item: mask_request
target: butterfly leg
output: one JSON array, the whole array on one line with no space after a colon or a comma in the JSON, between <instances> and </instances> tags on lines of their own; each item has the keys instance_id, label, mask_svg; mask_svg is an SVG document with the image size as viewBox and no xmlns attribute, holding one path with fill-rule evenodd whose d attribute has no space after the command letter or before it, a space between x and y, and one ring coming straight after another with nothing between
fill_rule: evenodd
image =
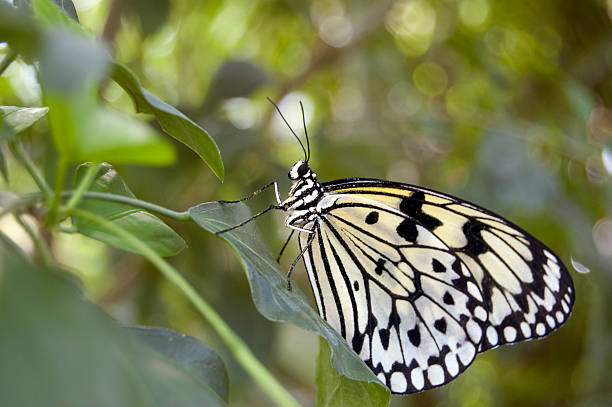
<instances>
[{"instance_id":1,"label":"butterfly leg","mask_svg":"<svg viewBox=\"0 0 612 407\"><path fill-rule=\"evenodd\" d=\"M225 229L215 232L215 235L217 235L228 232L235 229L243 226L257 218L262 215L273 209L285 209L281 206L277 205L270 205L270 206L248 219L236 225L229 228Z\"/></svg>"},{"instance_id":2,"label":"butterfly leg","mask_svg":"<svg viewBox=\"0 0 612 407\"><path fill-rule=\"evenodd\" d=\"M291 239L295 231L296 230L292 230L289 236L284 244L281 249L276 259L277 263L281 262L280 261L280 259L283 253Z\"/></svg>"},{"instance_id":3,"label":"butterfly leg","mask_svg":"<svg viewBox=\"0 0 612 407\"><path fill-rule=\"evenodd\" d=\"M310 247L316 235L313 231L309 231L311 234L305 246L297 257L293 262L286 277L287 281L287 287L290 292L292 290L291 281L291 276L292 272L298 261L302 258L305 253Z\"/></svg>"},{"instance_id":4,"label":"butterfly leg","mask_svg":"<svg viewBox=\"0 0 612 407\"><path fill-rule=\"evenodd\" d=\"M262 187L243 198L238 200L219 200L218 203L236 203L245 201L250 199L254 197L268 188L274 185L275 192L275 196L278 204L280 205L282 201L281 201L278 188L278 180L276 179Z\"/></svg>"}]
</instances>

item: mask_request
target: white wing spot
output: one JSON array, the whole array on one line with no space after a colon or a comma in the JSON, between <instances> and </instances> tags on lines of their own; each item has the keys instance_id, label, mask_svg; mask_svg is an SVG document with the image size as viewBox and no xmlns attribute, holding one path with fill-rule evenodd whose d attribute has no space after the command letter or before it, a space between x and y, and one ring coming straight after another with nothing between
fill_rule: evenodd
<instances>
[{"instance_id":1,"label":"white wing spot","mask_svg":"<svg viewBox=\"0 0 612 407\"><path fill-rule=\"evenodd\" d=\"M390 378L390 386L393 391L398 393L402 393L406 391L408 383L404 374L400 372L393 372Z\"/></svg>"},{"instance_id":2,"label":"white wing spot","mask_svg":"<svg viewBox=\"0 0 612 407\"><path fill-rule=\"evenodd\" d=\"M557 311L555 315L558 323L561 324L563 322L564 318L564 316L562 312L561 311Z\"/></svg>"},{"instance_id":3,"label":"white wing spot","mask_svg":"<svg viewBox=\"0 0 612 407\"><path fill-rule=\"evenodd\" d=\"M528 323L524 321L523 320L520 325L522 333L525 338L529 338L531 335L531 329Z\"/></svg>"},{"instance_id":4,"label":"white wing spot","mask_svg":"<svg viewBox=\"0 0 612 407\"><path fill-rule=\"evenodd\" d=\"M382 383L386 385L387 384L386 379L386 377L384 373L383 372L379 372L381 373L378 373L377 377Z\"/></svg>"},{"instance_id":5,"label":"white wing spot","mask_svg":"<svg viewBox=\"0 0 612 407\"><path fill-rule=\"evenodd\" d=\"M551 328L554 328L556 325L555 319L550 315L547 315L546 318L546 320L548 324Z\"/></svg>"},{"instance_id":6,"label":"white wing spot","mask_svg":"<svg viewBox=\"0 0 612 407\"><path fill-rule=\"evenodd\" d=\"M431 384L435 386L438 385L442 384L444 381L444 372L443 368L439 365L433 365L428 368L428 378Z\"/></svg>"},{"instance_id":7,"label":"white wing spot","mask_svg":"<svg viewBox=\"0 0 612 407\"><path fill-rule=\"evenodd\" d=\"M487 329L486 333L489 343L494 346L495 345L498 343L498 336L497 331L493 326L489 326Z\"/></svg>"},{"instance_id":8,"label":"white wing spot","mask_svg":"<svg viewBox=\"0 0 612 407\"><path fill-rule=\"evenodd\" d=\"M448 372L453 377L457 375L459 371L459 367L456 355L453 353L448 353L446 356L444 361Z\"/></svg>"},{"instance_id":9,"label":"white wing spot","mask_svg":"<svg viewBox=\"0 0 612 407\"><path fill-rule=\"evenodd\" d=\"M566 314L569 313L569 308L568 304L565 300L565 298L562 302L562 306L563 310Z\"/></svg>"},{"instance_id":10,"label":"white wing spot","mask_svg":"<svg viewBox=\"0 0 612 407\"><path fill-rule=\"evenodd\" d=\"M486 311L483 307L479 306L477 306L474 311L474 314L476 318L482 321L486 321L488 316L487 312Z\"/></svg>"},{"instance_id":11,"label":"white wing spot","mask_svg":"<svg viewBox=\"0 0 612 407\"><path fill-rule=\"evenodd\" d=\"M545 334L546 330L545 325L542 323L538 323L536 326L536 332L538 336L541 336Z\"/></svg>"},{"instance_id":12,"label":"white wing spot","mask_svg":"<svg viewBox=\"0 0 612 407\"><path fill-rule=\"evenodd\" d=\"M513 342L516 338L517 332L515 328L511 326L508 326L503 329L504 336L507 342Z\"/></svg>"},{"instance_id":13,"label":"white wing spot","mask_svg":"<svg viewBox=\"0 0 612 407\"><path fill-rule=\"evenodd\" d=\"M422 370L419 368L414 368L411 372L411 380L412 384L417 390L421 390L424 386L424 378Z\"/></svg>"},{"instance_id":14,"label":"white wing spot","mask_svg":"<svg viewBox=\"0 0 612 407\"><path fill-rule=\"evenodd\" d=\"M467 331L469 335L473 342L477 343L481 341L482 335L482 330L480 326L472 319L470 319L466 325Z\"/></svg>"},{"instance_id":15,"label":"white wing spot","mask_svg":"<svg viewBox=\"0 0 612 407\"><path fill-rule=\"evenodd\" d=\"M465 366L469 365L472 360L474 359L476 351L476 349L472 343L470 342L465 342L459 347L458 351L458 355L460 360L464 366Z\"/></svg>"}]
</instances>

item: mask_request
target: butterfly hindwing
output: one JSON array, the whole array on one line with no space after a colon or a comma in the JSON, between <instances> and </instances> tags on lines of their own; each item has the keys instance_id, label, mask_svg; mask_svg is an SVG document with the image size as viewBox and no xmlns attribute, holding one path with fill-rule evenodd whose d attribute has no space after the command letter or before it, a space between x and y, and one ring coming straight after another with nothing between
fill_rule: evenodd
<instances>
[{"instance_id":1,"label":"butterfly hindwing","mask_svg":"<svg viewBox=\"0 0 612 407\"><path fill-rule=\"evenodd\" d=\"M350 196L334 198L328 212L314 228L315 236L304 257L319 312L347 341L379 378L396 393L411 393L442 385L453 379L472 362L483 338L487 315L482 296L474 279L459 257L439 239L420 225L416 225L417 239L412 241L413 232L401 224L406 219L397 211ZM310 236L303 234L300 238L300 246L305 246Z\"/></svg>"},{"instance_id":2,"label":"butterfly hindwing","mask_svg":"<svg viewBox=\"0 0 612 407\"><path fill-rule=\"evenodd\" d=\"M450 251L460 258L477 282L489 314L485 337L480 346L480 352L501 345L545 336L563 324L569 316L574 302L574 294L572 282L567 270L557 256L539 241L517 226L487 210L456 198L415 186L376 180L343 180L324 184L329 196L327 205L330 214L334 213L341 200L360 202L369 201L373 207L381 206L396 210L402 214L404 218L398 227L404 235L423 239L430 235L418 233L425 229L441 240ZM379 234L378 229L372 228L370 233Z\"/></svg>"}]
</instances>

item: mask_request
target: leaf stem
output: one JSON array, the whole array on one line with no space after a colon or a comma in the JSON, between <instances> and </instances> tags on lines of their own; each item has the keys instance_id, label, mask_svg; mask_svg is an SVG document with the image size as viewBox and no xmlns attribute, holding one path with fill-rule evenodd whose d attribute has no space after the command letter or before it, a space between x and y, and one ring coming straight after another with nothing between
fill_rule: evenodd
<instances>
[{"instance_id":1,"label":"leaf stem","mask_svg":"<svg viewBox=\"0 0 612 407\"><path fill-rule=\"evenodd\" d=\"M14 213L13 215L18 224L23 228L25 232L29 235L37 249L40 254L44 264L49 267L53 267L55 263L54 262L52 255L47 245L30 226L25 222L23 218L20 214Z\"/></svg>"},{"instance_id":2,"label":"leaf stem","mask_svg":"<svg viewBox=\"0 0 612 407\"><path fill-rule=\"evenodd\" d=\"M90 186L94 179L100 167L99 163L97 164L91 163L88 167L86 172L73 194L70 198L66 205L62 208L62 212L68 212L72 209L77 206L84 194Z\"/></svg>"},{"instance_id":3,"label":"leaf stem","mask_svg":"<svg viewBox=\"0 0 612 407\"><path fill-rule=\"evenodd\" d=\"M215 330L241 365L278 405L285 406L299 406L295 400L257 359L242 340L231 329L216 312L197 292L183 276L152 249L131 233L95 214L74 207L70 213L93 222L124 239L143 254L159 271L183 293Z\"/></svg>"},{"instance_id":4,"label":"leaf stem","mask_svg":"<svg viewBox=\"0 0 612 407\"><path fill-rule=\"evenodd\" d=\"M15 139L8 142L9 147L15 158L23 165L35 182L46 198L50 197L53 192L28 155L25 151L21 142L19 138L15 138Z\"/></svg>"}]
</instances>

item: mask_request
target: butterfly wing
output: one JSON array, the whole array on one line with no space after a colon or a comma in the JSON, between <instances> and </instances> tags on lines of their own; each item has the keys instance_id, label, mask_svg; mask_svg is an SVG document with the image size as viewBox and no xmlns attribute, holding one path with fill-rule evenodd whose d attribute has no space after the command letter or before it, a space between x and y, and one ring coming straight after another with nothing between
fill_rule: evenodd
<instances>
[{"instance_id":1,"label":"butterfly wing","mask_svg":"<svg viewBox=\"0 0 612 407\"><path fill-rule=\"evenodd\" d=\"M405 220L401 214L369 207L369 202L359 204L353 197L348 197L346 206L341 202L327 213L315 227L315 237L304 255L304 259L320 315L341 334L379 378L395 393L411 393L442 385L453 379L472 363L483 337L487 314L481 294L472 275L460 259L439 239L419 226L421 237L417 242L399 241L396 226ZM300 234L300 246L305 247L309 238L308 234Z\"/></svg>"},{"instance_id":2,"label":"butterfly wing","mask_svg":"<svg viewBox=\"0 0 612 407\"><path fill-rule=\"evenodd\" d=\"M545 336L563 324L569 316L574 302L574 287L569 273L561 261L548 247L516 225L485 209L460 199L423 188L410 185L376 180L352 179L325 184L325 188L336 206L343 200L347 202L371 200L374 206L379 205L401 212L405 218L404 225L412 230L421 226L440 239L467 267L476 280L483 296L489 314L485 337L480 346L479 352L501 345Z\"/></svg>"},{"instance_id":3,"label":"butterfly wing","mask_svg":"<svg viewBox=\"0 0 612 407\"><path fill-rule=\"evenodd\" d=\"M327 194L319 203L322 213L321 221L314 227L316 235L304 258L320 315L342 334L380 379L396 393L411 393L442 385L453 379L471 363L476 353L504 344L545 336L567 320L574 302L574 291L569 273L560 260L543 244L523 230L489 211L459 199L415 186L377 180L352 179L323 184ZM305 246L308 236L300 236L301 247Z\"/></svg>"}]
</instances>

